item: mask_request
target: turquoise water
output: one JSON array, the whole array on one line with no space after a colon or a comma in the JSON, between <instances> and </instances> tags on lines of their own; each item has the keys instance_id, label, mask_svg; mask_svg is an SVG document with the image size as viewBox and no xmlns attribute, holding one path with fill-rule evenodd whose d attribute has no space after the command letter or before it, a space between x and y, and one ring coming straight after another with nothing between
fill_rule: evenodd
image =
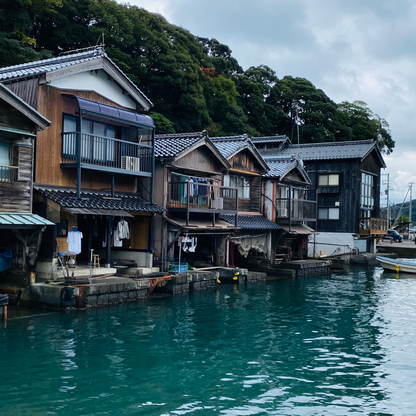
<instances>
[{"instance_id":1,"label":"turquoise water","mask_svg":"<svg viewBox=\"0 0 416 416\"><path fill-rule=\"evenodd\" d=\"M0 415L259 415L416 415L416 279L388 279L379 268L327 276L287 280L248 286L221 286L218 291L205 291L184 296L159 298L140 303L89 311L54 313L9 319L7 328L0 328Z\"/></svg>"}]
</instances>

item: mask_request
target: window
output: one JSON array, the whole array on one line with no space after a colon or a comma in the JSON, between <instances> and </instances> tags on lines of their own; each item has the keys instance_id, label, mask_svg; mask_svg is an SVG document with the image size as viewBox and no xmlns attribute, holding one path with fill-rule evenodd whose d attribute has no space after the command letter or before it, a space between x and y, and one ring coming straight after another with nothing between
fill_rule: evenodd
<instances>
[{"instance_id":1,"label":"window","mask_svg":"<svg viewBox=\"0 0 416 416\"><path fill-rule=\"evenodd\" d=\"M0 143L0 182L11 182L13 177L13 171L11 171L11 166L10 168L11 163L10 156L10 145L7 143Z\"/></svg>"},{"instance_id":2,"label":"window","mask_svg":"<svg viewBox=\"0 0 416 416\"><path fill-rule=\"evenodd\" d=\"M98 161L114 161L115 155L115 144L113 140L115 137L115 127L107 124L86 119L82 119L82 126L81 151L81 157L83 160ZM63 132L63 155L66 157L70 157L74 158L76 154L77 124L77 118L73 116L64 115Z\"/></svg>"},{"instance_id":3,"label":"window","mask_svg":"<svg viewBox=\"0 0 416 416\"><path fill-rule=\"evenodd\" d=\"M229 175L225 175L224 178L224 186L233 187L233 188L237 188L238 192L238 197L244 199L249 199L250 197L250 180L246 178L237 176Z\"/></svg>"},{"instance_id":4,"label":"window","mask_svg":"<svg viewBox=\"0 0 416 416\"><path fill-rule=\"evenodd\" d=\"M363 210L370 211L374 208L374 176L366 173L362 172L361 177L361 187L360 206Z\"/></svg>"},{"instance_id":5,"label":"window","mask_svg":"<svg viewBox=\"0 0 416 416\"><path fill-rule=\"evenodd\" d=\"M323 220L339 220L339 208L319 208L318 211L318 219Z\"/></svg>"},{"instance_id":6,"label":"window","mask_svg":"<svg viewBox=\"0 0 416 416\"><path fill-rule=\"evenodd\" d=\"M318 182L318 186L339 186L339 174L320 174L319 177Z\"/></svg>"}]
</instances>

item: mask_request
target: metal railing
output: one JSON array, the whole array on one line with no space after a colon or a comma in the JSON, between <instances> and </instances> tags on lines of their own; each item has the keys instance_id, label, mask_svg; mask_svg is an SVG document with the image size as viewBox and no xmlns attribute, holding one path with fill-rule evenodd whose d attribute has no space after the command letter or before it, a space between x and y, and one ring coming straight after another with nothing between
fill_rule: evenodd
<instances>
[{"instance_id":1,"label":"metal railing","mask_svg":"<svg viewBox=\"0 0 416 416\"><path fill-rule=\"evenodd\" d=\"M17 166L0 165L0 182L3 183L12 183L16 181L17 180L18 168Z\"/></svg>"},{"instance_id":2,"label":"metal railing","mask_svg":"<svg viewBox=\"0 0 416 416\"><path fill-rule=\"evenodd\" d=\"M91 165L138 172L152 173L153 159L153 150L152 146L135 143L118 139L83 133L80 136L78 132L70 132L66 133L62 133L62 164L77 163L79 155L81 159L81 163Z\"/></svg>"},{"instance_id":3,"label":"metal railing","mask_svg":"<svg viewBox=\"0 0 416 416\"><path fill-rule=\"evenodd\" d=\"M205 211L210 210L210 212L214 211L223 212L227 211L237 213L238 199L237 188L226 187L215 185L209 183L186 181L188 182L169 182L169 194L167 203L168 208L181 209L191 211Z\"/></svg>"},{"instance_id":4,"label":"metal railing","mask_svg":"<svg viewBox=\"0 0 416 416\"><path fill-rule=\"evenodd\" d=\"M276 211L276 217L279 219L285 218L288 219L300 221L316 221L317 208L316 207L316 201L304 200L305 199L282 198L277 198L275 203Z\"/></svg>"},{"instance_id":5,"label":"metal railing","mask_svg":"<svg viewBox=\"0 0 416 416\"><path fill-rule=\"evenodd\" d=\"M388 225L387 219L375 218L361 217L363 218L359 218L359 235L387 235Z\"/></svg>"}]
</instances>

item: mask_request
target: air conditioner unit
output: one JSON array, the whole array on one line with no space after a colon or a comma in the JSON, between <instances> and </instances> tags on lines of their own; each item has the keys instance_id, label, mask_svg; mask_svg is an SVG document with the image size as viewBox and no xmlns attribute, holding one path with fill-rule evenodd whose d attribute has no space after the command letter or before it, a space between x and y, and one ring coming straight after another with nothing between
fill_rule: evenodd
<instances>
[{"instance_id":1,"label":"air conditioner unit","mask_svg":"<svg viewBox=\"0 0 416 416\"><path fill-rule=\"evenodd\" d=\"M127 170L139 171L140 169L140 160L138 157L126 156L122 156L121 159L121 168Z\"/></svg>"},{"instance_id":2,"label":"air conditioner unit","mask_svg":"<svg viewBox=\"0 0 416 416\"><path fill-rule=\"evenodd\" d=\"M211 208L221 210L223 209L223 198L219 197L214 198L216 199L211 199Z\"/></svg>"}]
</instances>

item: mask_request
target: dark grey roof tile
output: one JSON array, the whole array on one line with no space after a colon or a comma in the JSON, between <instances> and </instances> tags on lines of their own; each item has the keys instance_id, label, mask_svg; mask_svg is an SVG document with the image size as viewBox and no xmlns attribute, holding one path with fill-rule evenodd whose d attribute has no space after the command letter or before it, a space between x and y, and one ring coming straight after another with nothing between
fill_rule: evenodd
<instances>
[{"instance_id":1,"label":"dark grey roof tile","mask_svg":"<svg viewBox=\"0 0 416 416\"><path fill-rule=\"evenodd\" d=\"M261 215L238 215L238 222L237 226L242 229L263 230L275 230L282 229L282 227L275 223L269 220L265 217ZM225 215L221 215L221 219L233 225L235 224L235 215L229 214Z\"/></svg>"},{"instance_id":2,"label":"dark grey roof tile","mask_svg":"<svg viewBox=\"0 0 416 416\"><path fill-rule=\"evenodd\" d=\"M73 188L58 188L36 185L35 189L48 198L62 207L71 208L81 208L123 210L127 211L150 212L159 213L163 212L163 208L154 203L149 202L137 194L120 193L116 193L113 199L110 192L98 191L92 191L82 190L80 200L76 196L76 190Z\"/></svg>"}]
</instances>

